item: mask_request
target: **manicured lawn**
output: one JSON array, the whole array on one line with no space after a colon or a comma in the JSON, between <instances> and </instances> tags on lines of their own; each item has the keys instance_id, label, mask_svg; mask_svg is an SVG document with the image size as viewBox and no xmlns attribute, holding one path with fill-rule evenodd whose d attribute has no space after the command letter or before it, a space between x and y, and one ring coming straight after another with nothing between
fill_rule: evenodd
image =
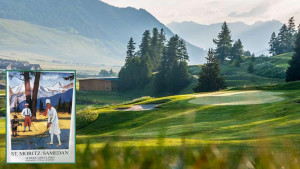
<instances>
[{"instance_id":1,"label":"manicured lawn","mask_svg":"<svg viewBox=\"0 0 300 169\"><path fill-rule=\"evenodd\" d=\"M134 99L132 98L118 94L120 93L115 92L111 92L95 91L76 91L76 97L77 105L79 109L87 106L88 105L105 106L103 105L117 104Z\"/></svg>"},{"instance_id":2,"label":"manicured lawn","mask_svg":"<svg viewBox=\"0 0 300 169\"><path fill-rule=\"evenodd\" d=\"M262 100L261 104L237 105L212 105L208 104L204 105L194 104L190 101L196 98L195 94L165 97L156 99L151 99L133 104L146 104L160 101L165 103L161 104L158 109L146 111L117 111L118 106L113 106L99 109L95 108L91 109L95 112L99 112L98 117L94 122L78 131L78 144L83 144L88 140L97 147L102 146L106 143L115 141L116 145L123 146L159 146L158 138L165 138L164 142L166 146L178 146L181 142L181 138L187 139L186 143L190 145L209 144L213 143L223 145L244 145L253 146L265 143L276 144L288 138L294 145L299 145L300 141L300 127L296 127L300 125L300 105L298 102L300 99L300 90L291 90L278 92L264 92L255 95L267 95ZM227 102L230 98L237 99L230 90L228 97L222 96L221 100L217 100L218 104L223 98ZM248 94L248 101L257 101L260 97L254 97ZM277 98L271 103L265 100L267 98L272 99ZM211 96L205 98L212 101ZM198 99L202 99L197 95Z\"/></svg>"},{"instance_id":3,"label":"manicured lawn","mask_svg":"<svg viewBox=\"0 0 300 169\"><path fill-rule=\"evenodd\" d=\"M84 109L80 109L79 114L84 114L92 111L96 118L93 116L89 124L77 130L77 165L66 165L67 168L120 168L121 165L125 168L162 168L179 167L183 161L185 166L196 167L199 162L208 168L221 168L225 166L229 168L237 168L241 165L247 167L249 163L257 168L269 168L273 165L277 167L285 166L285 168L297 168L299 158L300 144L300 90L279 90L288 86L277 86L277 90L253 91L256 95L240 95L246 91L226 91L211 93L180 95L157 98L143 98L130 102L102 107L96 105L91 105ZM120 111L116 108L130 107L132 105L148 104L159 103L157 109L146 111ZM255 101L259 100L259 95L263 100L261 104L225 105L215 105L215 101L219 102L223 100L235 102L239 100ZM4 119L0 119L0 151L4 152ZM199 102L191 104L191 100L202 99L206 102L205 106ZM3 165L5 169L12 169L21 167L17 165ZM60 169L64 166L47 165L48 168ZM47 166L42 164L31 166L41 168ZM4 153L0 154L0 161L4 161ZM219 98L212 101L212 97ZM267 101L269 98L273 102ZM277 97L283 98L277 100ZM28 168L29 166L22 166Z\"/></svg>"}]
</instances>

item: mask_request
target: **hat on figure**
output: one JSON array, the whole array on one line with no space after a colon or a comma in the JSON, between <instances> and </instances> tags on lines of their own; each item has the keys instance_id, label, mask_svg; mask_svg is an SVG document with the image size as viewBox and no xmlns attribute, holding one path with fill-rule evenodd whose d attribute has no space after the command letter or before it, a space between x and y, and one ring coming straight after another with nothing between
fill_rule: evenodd
<instances>
[{"instance_id":1,"label":"hat on figure","mask_svg":"<svg viewBox=\"0 0 300 169\"><path fill-rule=\"evenodd\" d=\"M46 104L51 104L50 99L46 99Z\"/></svg>"},{"instance_id":2,"label":"hat on figure","mask_svg":"<svg viewBox=\"0 0 300 169\"><path fill-rule=\"evenodd\" d=\"M30 105L27 103L25 103L25 105Z\"/></svg>"}]
</instances>

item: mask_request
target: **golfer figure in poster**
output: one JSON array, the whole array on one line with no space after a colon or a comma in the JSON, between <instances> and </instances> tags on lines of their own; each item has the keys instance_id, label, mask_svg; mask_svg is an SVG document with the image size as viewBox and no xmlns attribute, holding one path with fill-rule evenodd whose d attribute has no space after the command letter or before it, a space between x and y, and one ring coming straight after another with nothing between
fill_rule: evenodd
<instances>
[{"instance_id":1,"label":"golfer figure in poster","mask_svg":"<svg viewBox=\"0 0 300 169\"><path fill-rule=\"evenodd\" d=\"M51 141L48 143L46 143L52 145L53 143L53 137L54 133L56 135L58 140L58 144L57 147L61 146L60 134L61 132L59 126L59 122L56 109L53 107L51 105L50 99L46 99L46 104L48 111L48 121L47 128L49 128L50 126L49 132L51 137Z\"/></svg>"},{"instance_id":2,"label":"golfer figure in poster","mask_svg":"<svg viewBox=\"0 0 300 169\"><path fill-rule=\"evenodd\" d=\"M30 109L29 108L29 104L27 103L25 103L25 107L27 107L23 109L21 115L24 119L24 131L22 132L25 132L26 128L27 124L29 128L29 131L31 131L30 126L31 128L31 120L32 114Z\"/></svg>"}]
</instances>

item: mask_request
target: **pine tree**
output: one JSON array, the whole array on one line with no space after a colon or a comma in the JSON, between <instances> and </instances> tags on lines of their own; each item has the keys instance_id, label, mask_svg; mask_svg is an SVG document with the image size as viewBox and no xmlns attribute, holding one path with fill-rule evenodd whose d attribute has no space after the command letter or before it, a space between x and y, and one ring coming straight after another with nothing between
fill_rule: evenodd
<instances>
[{"instance_id":1,"label":"pine tree","mask_svg":"<svg viewBox=\"0 0 300 169\"><path fill-rule=\"evenodd\" d=\"M149 30L146 30L143 34L142 40L140 46L139 45L140 51L140 56L142 57L146 55L147 52L148 54L151 53L151 34Z\"/></svg>"},{"instance_id":2,"label":"pine tree","mask_svg":"<svg viewBox=\"0 0 300 169\"><path fill-rule=\"evenodd\" d=\"M127 53L126 60L130 58L133 58L135 55L135 41L134 43L132 36L129 41L127 46L127 50L126 55Z\"/></svg>"},{"instance_id":3,"label":"pine tree","mask_svg":"<svg viewBox=\"0 0 300 169\"><path fill-rule=\"evenodd\" d=\"M110 77L116 76L116 73L112 71L114 70L110 69L109 74Z\"/></svg>"},{"instance_id":4,"label":"pine tree","mask_svg":"<svg viewBox=\"0 0 300 169\"><path fill-rule=\"evenodd\" d=\"M166 41L166 39L164 29L162 29L160 30L159 39L159 47L158 51L159 51L161 57L162 57Z\"/></svg>"},{"instance_id":5,"label":"pine tree","mask_svg":"<svg viewBox=\"0 0 300 169\"><path fill-rule=\"evenodd\" d=\"M174 65L172 65L172 70L169 78L170 80L170 82L169 89L171 93L176 93L183 89L185 87L190 83L190 76L187 62L185 61L179 61L179 64L178 62L174 62Z\"/></svg>"},{"instance_id":6,"label":"pine tree","mask_svg":"<svg viewBox=\"0 0 300 169\"><path fill-rule=\"evenodd\" d=\"M40 99L40 102L39 109L41 113L44 109L44 107L42 99Z\"/></svg>"},{"instance_id":7,"label":"pine tree","mask_svg":"<svg viewBox=\"0 0 300 169\"><path fill-rule=\"evenodd\" d=\"M293 34L297 33L295 29L296 27L294 17L291 17L288 22L288 31L292 34Z\"/></svg>"},{"instance_id":8,"label":"pine tree","mask_svg":"<svg viewBox=\"0 0 300 169\"><path fill-rule=\"evenodd\" d=\"M150 54L149 52L150 56L150 63L153 70L157 70L160 62L161 57L160 59L159 48L159 32L157 28L154 28L152 32L151 47L150 53L151 52Z\"/></svg>"},{"instance_id":9,"label":"pine tree","mask_svg":"<svg viewBox=\"0 0 300 169\"><path fill-rule=\"evenodd\" d=\"M277 41L278 39L278 48L277 52L278 50L277 54L280 54L288 52L288 47L289 49L288 42L288 29L285 23L281 28L278 34Z\"/></svg>"},{"instance_id":10,"label":"pine tree","mask_svg":"<svg viewBox=\"0 0 300 169\"><path fill-rule=\"evenodd\" d=\"M253 73L254 71L254 63L255 62L251 61L248 67L248 71L249 73Z\"/></svg>"},{"instance_id":11,"label":"pine tree","mask_svg":"<svg viewBox=\"0 0 300 169\"><path fill-rule=\"evenodd\" d=\"M60 112L62 111L62 101L60 96L57 107L57 111Z\"/></svg>"},{"instance_id":12,"label":"pine tree","mask_svg":"<svg viewBox=\"0 0 300 169\"><path fill-rule=\"evenodd\" d=\"M180 39L178 35L174 35L176 36L171 37L166 46L164 50L164 52L161 63L159 68L159 72L156 75L155 81L155 85L156 91L160 92L161 91L165 91L175 93L181 90L188 84L189 84L189 78L190 76L188 70L187 61L189 58L184 41Z\"/></svg>"},{"instance_id":13,"label":"pine tree","mask_svg":"<svg viewBox=\"0 0 300 169\"><path fill-rule=\"evenodd\" d=\"M135 71L138 72L138 76L139 75L137 80L138 84L138 86L143 86L147 83L148 83L151 77L152 73L152 66L149 53L147 52L142 58L141 56L141 61L139 65L138 66L139 68Z\"/></svg>"},{"instance_id":14,"label":"pine tree","mask_svg":"<svg viewBox=\"0 0 300 169\"><path fill-rule=\"evenodd\" d=\"M256 58L255 59L255 54L253 52L251 56L251 61L254 62Z\"/></svg>"},{"instance_id":15,"label":"pine tree","mask_svg":"<svg viewBox=\"0 0 300 169\"><path fill-rule=\"evenodd\" d=\"M215 51L217 59L222 63L228 58L230 57L230 53L233 41L231 39L230 31L226 22L224 22L222 26L222 30L221 31L218 35L217 39L214 39L213 41L217 46L216 51Z\"/></svg>"},{"instance_id":16,"label":"pine tree","mask_svg":"<svg viewBox=\"0 0 300 169\"><path fill-rule=\"evenodd\" d=\"M289 62L289 66L286 73L286 82L296 81L300 80L300 29L297 34L297 37L294 50L295 53L294 54Z\"/></svg>"},{"instance_id":17,"label":"pine tree","mask_svg":"<svg viewBox=\"0 0 300 169\"><path fill-rule=\"evenodd\" d=\"M66 102L65 101L63 102L61 108L62 106L62 112L66 112L67 108L66 107Z\"/></svg>"},{"instance_id":18,"label":"pine tree","mask_svg":"<svg viewBox=\"0 0 300 169\"><path fill-rule=\"evenodd\" d=\"M71 114L72 110L72 97L69 102L69 104L68 113Z\"/></svg>"},{"instance_id":19,"label":"pine tree","mask_svg":"<svg viewBox=\"0 0 300 169\"><path fill-rule=\"evenodd\" d=\"M244 60L242 60L243 58L244 52L242 43L240 39L238 39L234 44L231 50L231 60L237 68L238 67L239 67L241 62Z\"/></svg>"},{"instance_id":20,"label":"pine tree","mask_svg":"<svg viewBox=\"0 0 300 169\"><path fill-rule=\"evenodd\" d=\"M216 57L214 52L213 49L209 49L208 54L207 58L206 56L207 62L207 63L203 65L201 70L198 82L198 84L193 90L196 92L208 92L217 91L225 88L225 81L223 77L221 76L220 71L220 66L217 58Z\"/></svg>"},{"instance_id":21,"label":"pine tree","mask_svg":"<svg viewBox=\"0 0 300 169\"><path fill-rule=\"evenodd\" d=\"M294 17L291 17L288 22L288 26L287 27L288 31L287 32L287 52L292 52L294 50L296 37L296 33L297 33L295 28L296 26L295 27L295 22Z\"/></svg>"},{"instance_id":22,"label":"pine tree","mask_svg":"<svg viewBox=\"0 0 300 169\"><path fill-rule=\"evenodd\" d=\"M273 55L274 56L278 54L278 43L277 39L276 34L274 31L271 36L271 38L269 44L270 48L269 49L269 53Z\"/></svg>"}]
</instances>

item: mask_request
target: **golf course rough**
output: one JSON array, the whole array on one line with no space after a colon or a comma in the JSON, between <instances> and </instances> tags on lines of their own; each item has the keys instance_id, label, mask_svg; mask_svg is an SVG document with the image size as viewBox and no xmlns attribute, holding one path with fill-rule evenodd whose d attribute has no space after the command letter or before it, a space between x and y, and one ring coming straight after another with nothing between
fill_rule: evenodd
<instances>
[{"instance_id":1,"label":"golf course rough","mask_svg":"<svg viewBox=\"0 0 300 169\"><path fill-rule=\"evenodd\" d=\"M262 91L254 90L256 91L249 91L229 92L221 92L202 94L195 94L196 98L189 101L189 103L203 105L213 105L218 106L227 105L248 105L261 104L272 103L282 101L285 99L279 95L283 94L282 92L278 92Z\"/></svg>"}]
</instances>

